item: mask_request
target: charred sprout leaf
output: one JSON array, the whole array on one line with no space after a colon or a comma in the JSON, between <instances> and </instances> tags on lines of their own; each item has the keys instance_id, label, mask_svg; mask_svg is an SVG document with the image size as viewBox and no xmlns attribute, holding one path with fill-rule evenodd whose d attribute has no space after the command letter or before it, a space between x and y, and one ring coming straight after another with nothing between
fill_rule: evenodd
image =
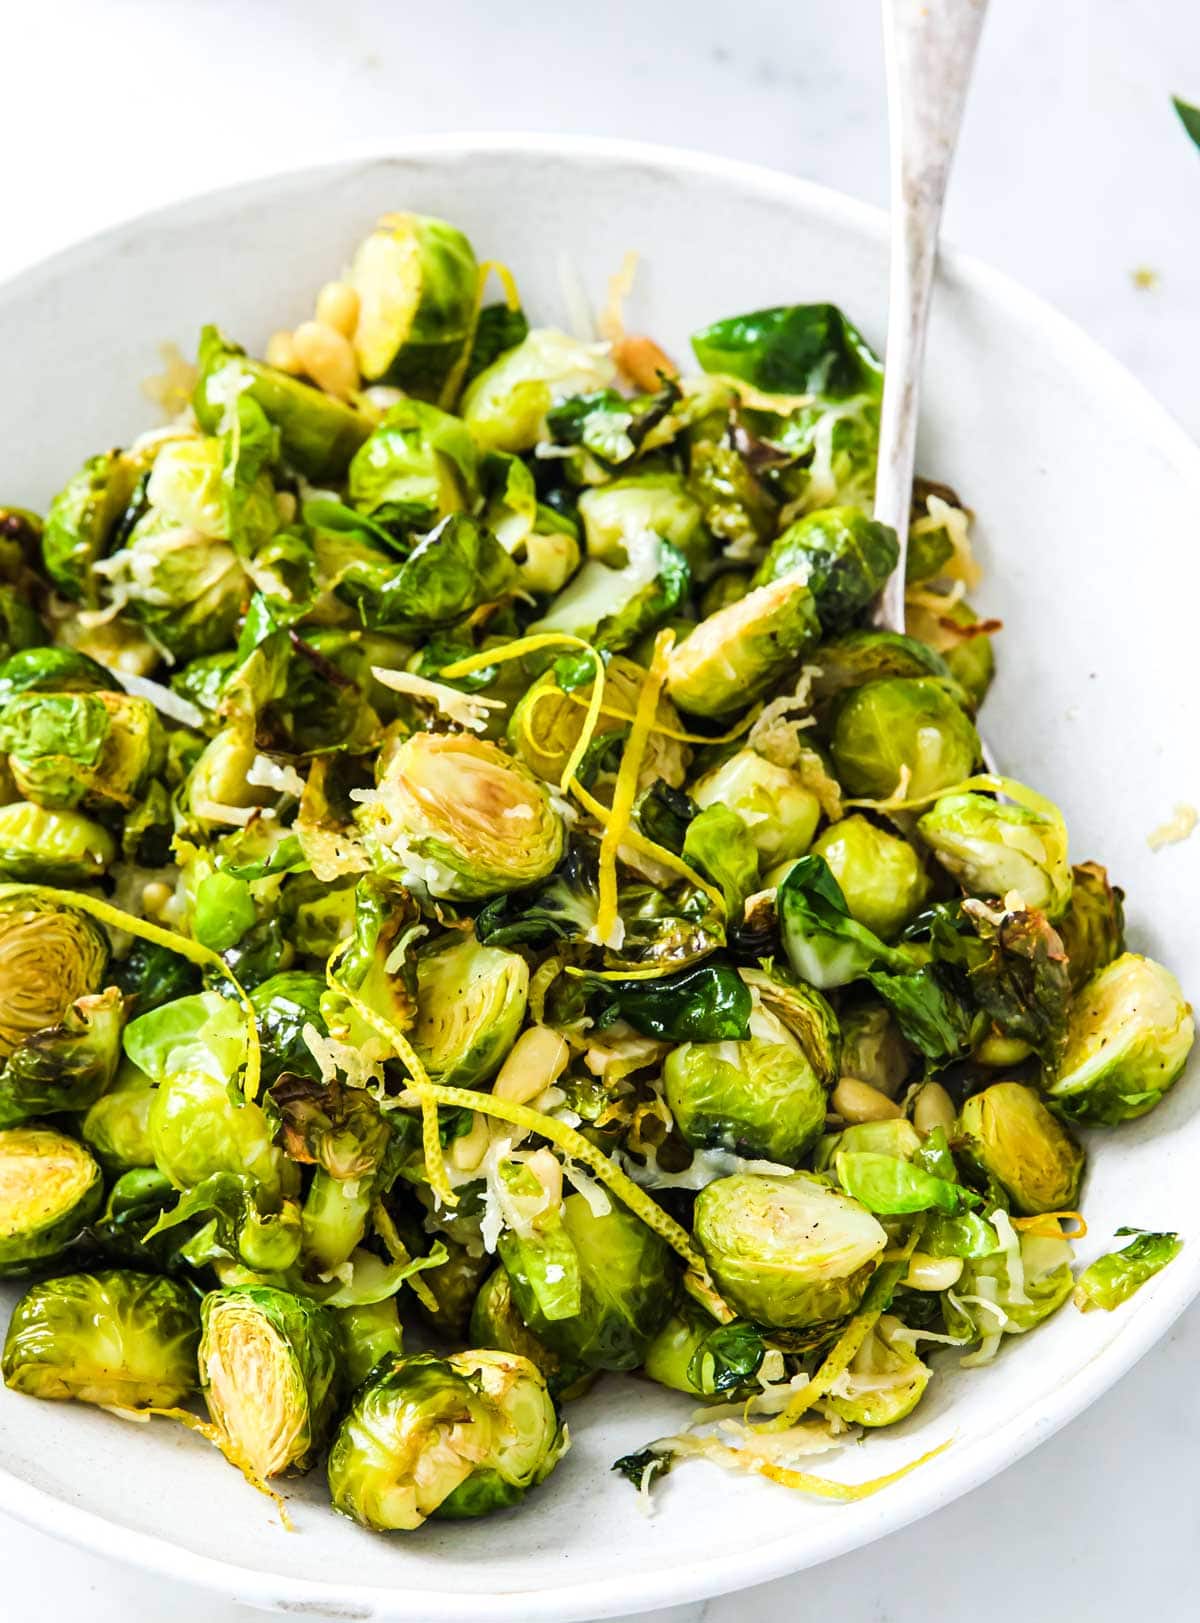
<instances>
[{"instance_id":1,"label":"charred sprout leaf","mask_svg":"<svg viewBox=\"0 0 1200 1623\"><path fill-rule=\"evenodd\" d=\"M598 905L596 853L594 845L577 837L571 844L563 864L543 884L532 890L511 892L485 904L475 919L476 937L486 946L509 947L520 944L543 947L556 940L583 941L595 924Z\"/></svg>"},{"instance_id":2,"label":"charred sprout leaf","mask_svg":"<svg viewBox=\"0 0 1200 1623\"><path fill-rule=\"evenodd\" d=\"M901 972L873 971L866 978L888 1005L904 1038L925 1057L931 1068L939 1068L966 1056L983 1035L986 1021L954 976L941 965L927 964L914 971Z\"/></svg>"},{"instance_id":3,"label":"charred sprout leaf","mask_svg":"<svg viewBox=\"0 0 1200 1623\"><path fill-rule=\"evenodd\" d=\"M649 980L618 980L596 983L599 994L606 995L618 1014L643 1035L678 1042L715 1042L725 1040L741 1041L749 1035L752 998L736 969L725 963L709 962Z\"/></svg>"},{"instance_id":4,"label":"charred sprout leaf","mask_svg":"<svg viewBox=\"0 0 1200 1623\"><path fill-rule=\"evenodd\" d=\"M623 650L632 646L641 636L663 624L684 604L692 581L687 560L678 549L649 530L632 534L624 548L625 562L610 563L591 557L552 602L546 612L528 627L531 634L555 633L579 638L602 650Z\"/></svg>"},{"instance_id":5,"label":"charred sprout leaf","mask_svg":"<svg viewBox=\"0 0 1200 1623\"><path fill-rule=\"evenodd\" d=\"M1074 866L1070 903L1056 924L1068 959L1067 966L1072 991L1077 992L1084 983L1124 951L1124 892L1110 884L1106 870L1097 863L1090 862Z\"/></svg>"},{"instance_id":6,"label":"charred sprout leaf","mask_svg":"<svg viewBox=\"0 0 1200 1623\"><path fill-rule=\"evenodd\" d=\"M336 1079L324 1083L302 1075L285 1074L271 1088L271 1102L281 1121L279 1140L290 1160L317 1165L332 1178L340 1181L367 1178L378 1169L391 1139L391 1129L374 1096L362 1089L345 1086Z\"/></svg>"},{"instance_id":7,"label":"charred sprout leaf","mask_svg":"<svg viewBox=\"0 0 1200 1623\"><path fill-rule=\"evenodd\" d=\"M1136 1235L1127 1246L1096 1259L1078 1277L1074 1295L1075 1304L1083 1313L1098 1308L1109 1312L1121 1305L1178 1255L1183 1243L1175 1233L1139 1231L1123 1228L1116 1231L1118 1235Z\"/></svg>"},{"instance_id":8,"label":"charred sprout leaf","mask_svg":"<svg viewBox=\"0 0 1200 1623\"><path fill-rule=\"evenodd\" d=\"M169 949L152 942L135 941L128 955L113 967L113 980L128 1000L132 1000L129 1009L130 1016L143 1014L199 990L201 977L195 966Z\"/></svg>"},{"instance_id":9,"label":"charred sprout leaf","mask_svg":"<svg viewBox=\"0 0 1200 1623\"><path fill-rule=\"evenodd\" d=\"M515 453L532 449L544 433L546 415L553 406L572 397L610 386L615 378L615 366L608 353L608 346L583 342L554 329L533 328L517 346L506 351L476 376L462 396L461 414L481 448Z\"/></svg>"},{"instance_id":10,"label":"charred sprout leaf","mask_svg":"<svg viewBox=\"0 0 1200 1623\"><path fill-rule=\"evenodd\" d=\"M308 1468L325 1441L334 1418L341 1347L336 1320L330 1310L291 1293L264 1285L214 1291L204 1298L199 1362L207 1408L232 1457L260 1480Z\"/></svg>"},{"instance_id":11,"label":"charred sprout leaf","mask_svg":"<svg viewBox=\"0 0 1200 1623\"><path fill-rule=\"evenodd\" d=\"M965 909L987 953L967 968L968 980L975 999L1003 1033L1028 1043L1052 1071L1058 1066L1067 1041L1068 1010L1071 993L1067 959L1061 938L1042 914L1033 909L997 915L983 905L967 903Z\"/></svg>"},{"instance_id":12,"label":"charred sprout leaf","mask_svg":"<svg viewBox=\"0 0 1200 1623\"><path fill-rule=\"evenodd\" d=\"M71 1399L119 1409L174 1406L190 1397L197 1388L198 1306L193 1292L174 1280L140 1272L110 1271L91 1274L68 1274L32 1286L14 1309L4 1347L2 1364L5 1383L13 1390L51 1400Z\"/></svg>"},{"instance_id":13,"label":"charred sprout leaf","mask_svg":"<svg viewBox=\"0 0 1200 1623\"><path fill-rule=\"evenodd\" d=\"M624 1456L613 1463L612 1470L622 1475L640 1492L648 1491L651 1486L669 1473L673 1465L675 1456L668 1450L655 1447L649 1447L641 1451Z\"/></svg>"},{"instance_id":14,"label":"charred sprout leaf","mask_svg":"<svg viewBox=\"0 0 1200 1623\"><path fill-rule=\"evenodd\" d=\"M303 971L290 971L274 975L260 982L252 993L263 1057L263 1083L268 1087L286 1072L294 1078L320 1079L320 1068L305 1040L305 1027L312 1027L320 1037L328 1035L320 1004L326 988L323 976Z\"/></svg>"},{"instance_id":15,"label":"charred sprout leaf","mask_svg":"<svg viewBox=\"0 0 1200 1623\"><path fill-rule=\"evenodd\" d=\"M81 996L65 1010L60 1022L32 1034L11 1053L0 1072L0 1123L7 1126L35 1117L85 1111L107 1090L116 1072L121 1053L121 1031L125 1017L121 993L112 986L103 993Z\"/></svg>"}]
</instances>

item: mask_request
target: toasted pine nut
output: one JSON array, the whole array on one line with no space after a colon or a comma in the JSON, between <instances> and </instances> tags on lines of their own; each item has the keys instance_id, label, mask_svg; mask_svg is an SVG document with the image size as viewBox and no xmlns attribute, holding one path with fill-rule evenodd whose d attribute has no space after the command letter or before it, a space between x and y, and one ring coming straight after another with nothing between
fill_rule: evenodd
<instances>
[{"instance_id":1,"label":"toasted pine nut","mask_svg":"<svg viewBox=\"0 0 1200 1623\"><path fill-rule=\"evenodd\" d=\"M357 291L347 283L339 281L330 281L319 291L315 306L316 322L327 324L348 338L352 338L356 329L359 315L360 301Z\"/></svg>"},{"instance_id":2,"label":"toasted pine nut","mask_svg":"<svg viewBox=\"0 0 1200 1623\"><path fill-rule=\"evenodd\" d=\"M159 916L175 894L173 888L162 881L155 880L145 884L142 891L142 906L145 913L152 917Z\"/></svg>"},{"instance_id":3,"label":"toasted pine nut","mask_svg":"<svg viewBox=\"0 0 1200 1623\"><path fill-rule=\"evenodd\" d=\"M265 354L267 364L277 369L293 375L298 374L302 369L292 332L281 330L272 334L267 343Z\"/></svg>"},{"instance_id":4,"label":"toasted pine nut","mask_svg":"<svg viewBox=\"0 0 1200 1623\"><path fill-rule=\"evenodd\" d=\"M529 1154L526 1163L527 1168L532 1172L546 1193L548 1210L557 1207L562 1201L563 1187L562 1165L548 1148L543 1148Z\"/></svg>"},{"instance_id":5,"label":"toasted pine nut","mask_svg":"<svg viewBox=\"0 0 1200 1623\"><path fill-rule=\"evenodd\" d=\"M491 1140L489 1119L479 1114L474 1114L470 1131L453 1139L449 1149L449 1160L455 1169L462 1172L472 1172L479 1166L488 1150Z\"/></svg>"},{"instance_id":6,"label":"toasted pine nut","mask_svg":"<svg viewBox=\"0 0 1200 1623\"><path fill-rule=\"evenodd\" d=\"M532 1026L520 1035L505 1060L493 1084L493 1095L518 1104L525 1104L538 1096L561 1075L569 1060L569 1047L560 1034L544 1026Z\"/></svg>"},{"instance_id":7,"label":"toasted pine nut","mask_svg":"<svg viewBox=\"0 0 1200 1623\"><path fill-rule=\"evenodd\" d=\"M618 340L613 347L613 359L621 372L639 389L645 392L655 392L662 386L659 374L663 372L669 379L678 377L678 368L654 340L641 335L629 335Z\"/></svg>"},{"instance_id":8,"label":"toasted pine nut","mask_svg":"<svg viewBox=\"0 0 1200 1623\"><path fill-rule=\"evenodd\" d=\"M843 1076L833 1091L830 1102L833 1110L846 1122L857 1123L900 1118L903 1114L901 1107L877 1089L856 1078Z\"/></svg>"},{"instance_id":9,"label":"toasted pine nut","mask_svg":"<svg viewBox=\"0 0 1200 1623\"><path fill-rule=\"evenodd\" d=\"M977 1062L990 1068L1006 1069L1022 1063L1032 1052L1030 1045L1022 1039L1010 1037L994 1029L978 1044L973 1056Z\"/></svg>"},{"instance_id":10,"label":"toasted pine nut","mask_svg":"<svg viewBox=\"0 0 1200 1623\"><path fill-rule=\"evenodd\" d=\"M293 333L294 346L304 372L324 392L340 398L348 398L359 385L359 374L352 346L344 334L321 322L303 322Z\"/></svg>"},{"instance_id":11,"label":"toasted pine nut","mask_svg":"<svg viewBox=\"0 0 1200 1623\"><path fill-rule=\"evenodd\" d=\"M914 1250L909 1260L908 1271L902 1282L908 1288L923 1291L939 1292L952 1287L957 1283L963 1271L963 1259L954 1257L939 1258Z\"/></svg>"},{"instance_id":12,"label":"toasted pine nut","mask_svg":"<svg viewBox=\"0 0 1200 1623\"><path fill-rule=\"evenodd\" d=\"M913 1110L913 1124L922 1137L939 1127L949 1130L957 1119L953 1103L945 1088L935 1081L924 1084L916 1094Z\"/></svg>"}]
</instances>

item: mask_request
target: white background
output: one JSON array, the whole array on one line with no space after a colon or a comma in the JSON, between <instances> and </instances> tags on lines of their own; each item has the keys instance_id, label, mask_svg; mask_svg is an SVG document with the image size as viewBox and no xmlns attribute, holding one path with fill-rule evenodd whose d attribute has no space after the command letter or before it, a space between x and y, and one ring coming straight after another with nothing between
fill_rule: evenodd
<instances>
[{"instance_id":1,"label":"white background","mask_svg":"<svg viewBox=\"0 0 1200 1623\"><path fill-rule=\"evenodd\" d=\"M410 132L517 129L617 134L704 148L785 168L875 202L886 202L885 122L875 0L651 0L510 0L507 5L401 0L45 0L38 10L0 2L0 59L4 64L0 277L122 217L237 179L401 142ZM994 0L948 208L947 236L1050 298L1131 367L1194 433L1200 433L1200 162L1169 107L1172 91L1200 103L1200 6L1182 0ZM1200 1404L1200 1307L1083 1419L994 1482L916 1527L811 1573L745 1595L655 1614L660 1623L786 1623L817 1610L844 1623L929 1623L934 1620L1120 1623L1135 1615L1181 1623L1199 1614L1191 1568L1200 1533ZM103 1623L243 1623L259 1614L75 1552L0 1520L1 1618ZM1135 286L1138 269L1156 273L1152 289Z\"/></svg>"}]
</instances>

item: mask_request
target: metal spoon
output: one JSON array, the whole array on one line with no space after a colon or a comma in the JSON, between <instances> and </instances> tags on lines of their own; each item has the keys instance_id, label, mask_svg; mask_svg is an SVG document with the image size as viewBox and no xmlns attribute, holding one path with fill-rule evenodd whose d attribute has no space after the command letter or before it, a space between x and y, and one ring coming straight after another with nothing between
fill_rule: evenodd
<instances>
[{"instance_id":1,"label":"metal spoon","mask_svg":"<svg viewBox=\"0 0 1200 1623\"><path fill-rule=\"evenodd\" d=\"M876 619L883 628L902 633L905 628L905 571L922 365L943 202L987 0L883 0L883 27L888 98L891 169L891 252L887 342L874 515L895 529L901 546L897 566L881 594Z\"/></svg>"}]
</instances>

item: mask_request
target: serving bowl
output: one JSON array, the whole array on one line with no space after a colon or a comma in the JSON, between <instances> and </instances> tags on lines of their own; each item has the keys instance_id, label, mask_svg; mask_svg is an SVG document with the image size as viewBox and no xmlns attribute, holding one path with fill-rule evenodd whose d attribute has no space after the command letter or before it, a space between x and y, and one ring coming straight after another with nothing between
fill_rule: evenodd
<instances>
[{"instance_id":1,"label":"serving bowl","mask_svg":"<svg viewBox=\"0 0 1200 1623\"><path fill-rule=\"evenodd\" d=\"M992 1367L962 1372L950 1353L915 1416L827 1466L848 1481L884 1473L949 1440L946 1451L874 1498L835 1507L698 1463L669 1479L649 1519L611 1461L685 1421L689 1403L635 1379L610 1377L569 1412L576 1445L550 1482L518 1511L382 1539L331 1514L321 1471L287 1486L295 1533L202 1441L163 1421L134 1426L82 1407L39 1403L0 1391L0 1510L98 1551L282 1612L353 1619L518 1620L601 1618L716 1594L813 1565L903 1526L988 1479L1092 1403L1160 1337L1200 1288L1200 1130L1194 1073L1144 1120L1091 1138L1084 1259L1104 1249L1118 1224L1176 1228L1189 1241L1177 1261L1118 1313L1081 1315L1069 1306L1030 1338L1012 1338ZM833 299L882 347L887 259L883 216L834 193L766 170L695 154L613 141L465 136L409 142L402 153L279 176L187 201L119 227L52 258L0 289L0 350L8 359L1 406L2 499L39 509L82 458L151 425L154 411L140 389L165 340L189 349L207 319L252 348L297 319L381 211L399 208L442 214L465 228L481 254L510 264L534 321L566 323L585 288L597 305L627 249L642 255L628 322L684 359L689 331L717 317L773 303ZM953 485L978 514L978 551L988 575L978 603L1006 625L984 726L999 762L1064 807L1076 860L1098 857L1130 894L1130 944L1170 964L1187 989L1200 987L1200 944L1188 905L1200 892L1200 839L1152 855L1145 836L1188 794L1200 700L1189 673L1200 556L1191 539L1200 502L1200 451L1132 378L1054 311L988 269L949 252L942 261L929 346L920 469Z\"/></svg>"}]
</instances>

